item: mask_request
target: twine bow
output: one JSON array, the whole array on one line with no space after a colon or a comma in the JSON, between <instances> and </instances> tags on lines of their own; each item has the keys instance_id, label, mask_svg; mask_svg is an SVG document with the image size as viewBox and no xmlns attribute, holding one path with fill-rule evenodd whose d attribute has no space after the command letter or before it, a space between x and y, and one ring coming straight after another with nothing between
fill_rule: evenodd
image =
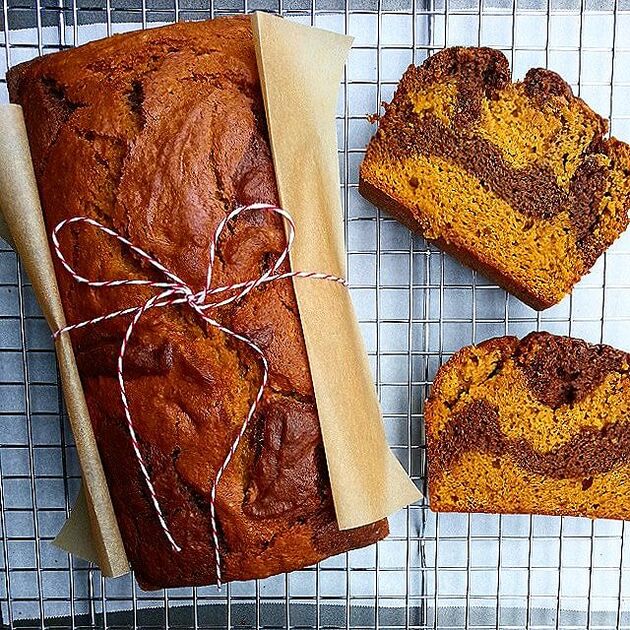
<instances>
[{"instance_id":1,"label":"twine bow","mask_svg":"<svg viewBox=\"0 0 630 630\"><path fill-rule=\"evenodd\" d=\"M221 566L216 513L216 497L218 484L240 443L263 395L267 383L269 369L268 362L261 348L250 339L224 326L207 313L213 310L237 301L261 285L290 278L307 278L331 281L347 286L346 280L333 275L314 272L293 271L282 273L277 272L290 253L295 234L295 225L289 213L278 207L268 204L258 203L236 208L219 223L210 245L208 266L205 285L201 290L197 291L153 257L121 235L97 221L86 216L77 216L61 221L52 232L52 240L55 252L64 267L77 282L96 288L105 288L125 286L148 286L161 291L140 305L120 310L64 327L53 333L55 337L67 332L126 315L133 315L122 340L117 362L117 375L124 412L133 448L163 532L175 551L181 551L167 523L140 448L128 401L124 377L125 355L134 329L143 315L151 309L186 304L208 324L243 343L256 353L263 367L262 381L245 419L213 481L210 496L211 527L215 553L217 584L221 588ZM287 226L287 244L271 268L252 280L212 288L213 269L220 237L226 225L248 211L263 211L282 216ZM80 223L89 225L113 237L147 262L165 277L166 281L159 282L143 279L91 280L78 274L68 262L61 250L58 234L67 226ZM230 294L213 302L211 298L225 293Z\"/></svg>"}]
</instances>

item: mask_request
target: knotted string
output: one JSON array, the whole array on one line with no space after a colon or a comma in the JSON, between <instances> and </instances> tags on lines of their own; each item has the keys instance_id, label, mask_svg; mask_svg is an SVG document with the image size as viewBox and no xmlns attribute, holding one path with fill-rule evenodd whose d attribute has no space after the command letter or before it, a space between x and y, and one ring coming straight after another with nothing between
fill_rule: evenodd
<instances>
[{"instance_id":1,"label":"knotted string","mask_svg":"<svg viewBox=\"0 0 630 630\"><path fill-rule=\"evenodd\" d=\"M52 240L55 252L62 265L77 282L96 288L105 288L125 286L148 286L160 291L140 305L120 310L67 326L56 331L53 336L126 315L133 315L122 340L117 362L117 377L125 416L134 452L146 484L162 530L175 551L181 551L167 523L141 451L128 401L124 377L125 356L132 334L141 317L151 309L179 305L187 305L210 325L247 346L258 356L263 368L261 384L237 435L213 480L210 496L211 527L215 553L217 584L221 588L221 566L216 511L216 498L218 485L253 417L267 385L269 364L261 348L253 341L216 321L208 312L239 300L261 285L290 278L307 278L331 281L347 286L346 280L333 275L315 272L293 271L278 274L279 269L288 256L295 236L295 225L289 213L274 205L259 203L236 208L219 223L210 245L208 267L204 288L197 292L187 283L152 256L112 229L89 217L77 216L61 221L52 232ZM212 288L214 265L220 238L226 225L248 211L264 211L281 216L287 224L287 244L271 268L252 280ZM67 226L80 223L90 225L116 239L133 252L145 260L165 277L165 281L159 282L143 279L132 279L90 280L76 272L62 253L58 235ZM211 297L226 293L226 297L211 302Z\"/></svg>"}]
</instances>

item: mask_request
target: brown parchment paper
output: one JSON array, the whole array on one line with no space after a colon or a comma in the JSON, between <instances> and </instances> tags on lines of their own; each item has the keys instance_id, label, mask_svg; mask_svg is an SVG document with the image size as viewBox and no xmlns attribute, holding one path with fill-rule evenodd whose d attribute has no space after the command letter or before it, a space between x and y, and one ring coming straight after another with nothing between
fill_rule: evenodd
<instances>
[{"instance_id":1,"label":"brown parchment paper","mask_svg":"<svg viewBox=\"0 0 630 630\"><path fill-rule=\"evenodd\" d=\"M304 27L262 13L252 17L278 184L282 202L296 220L298 235L292 257L293 269L325 271L339 275L345 274L335 127L335 108L338 84L351 41L348 37ZM420 495L387 447L369 366L347 290L330 282L296 281L296 290L313 378L339 525L345 529L373 522L416 500ZM70 517L54 543L70 552L98 564L106 576L118 576L129 570L90 422L69 337L64 334L56 343L62 386L82 469L83 486ZM0 106L0 235L14 245L33 284L34 293L52 330L65 324L47 240L20 106Z\"/></svg>"},{"instance_id":2,"label":"brown parchment paper","mask_svg":"<svg viewBox=\"0 0 630 630\"><path fill-rule=\"evenodd\" d=\"M63 392L83 475L83 487L70 518L55 541L59 546L88 560L97 562L105 576L117 576L128 572L129 566L113 510L80 381L69 336L65 334L58 337L55 343ZM55 277L32 164L21 107L14 105L0 106L0 208L3 219L2 229L8 231L12 242L31 281L34 293L51 330L57 330L66 324Z\"/></svg>"},{"instance_id":3,"label":"brown parchment paper","mask_svg":"<svg viewBox=\"0 0 630 630\"><path fill-rule=\"evenodd\" d=\"M277 182L282 205L296 221L296 239L291 255L292 270L317 271L345 277L345 260L335 117L338 89L344 66L352 41L349 37L300 25L265 13L256 13L252 19L260 74ZM366 353L348 290L342 286L330 282L296 279L294 283L314 386L338 523L341 529L353 528L376 521L419 499L421 495L388 447Z\"/></svg>"}]
</instances>

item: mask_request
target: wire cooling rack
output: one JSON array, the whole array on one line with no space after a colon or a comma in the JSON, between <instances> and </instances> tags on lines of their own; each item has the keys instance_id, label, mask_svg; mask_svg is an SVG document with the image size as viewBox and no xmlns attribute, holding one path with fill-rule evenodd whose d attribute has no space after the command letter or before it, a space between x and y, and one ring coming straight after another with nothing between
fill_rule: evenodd
<instances>
[{"instance_id":1,"label":"wire cooling rack","mask_svg":"<svg viewBox=\"0 0 630 630\"><path fill-rule=\"evenodd\" d=\"M116 628L557 628L630 628L630 556L626 523L532 516L434 515L423 501L392 517L390 537L378 545L327 560L315 567L262 581L230 584L220 593L215 587L141 593L129 577L106 581L91 565L69 557L49 544L68 513L78 489L79 468L58 388L57 372L49 333L14 253L0 241L0 621L5 627ZM275 11L301 22L352 34L356 37L342 86L338 110L339 151L349 272L352 293L372 362L391 446L420 488L425 489L425 460L422 404L438 366L461 346L506 333L521 335L538 328L630 348L630 235L619 240L564 302L541 315L452 260L362 200L357 191L357 168L373 128L365 118L389 98L408 63L419 63L444 45L482 43L505 51L518 78L531 66L546 66L559 71L596 110L612 118L613 133L630 141L630 0L346 0L192 0L3 0L0 22L0 77L9 65L116 32L171 22L260 9ZM5 83L0 83L0 101L7 99Z\"/></svg>"}]
</instances>

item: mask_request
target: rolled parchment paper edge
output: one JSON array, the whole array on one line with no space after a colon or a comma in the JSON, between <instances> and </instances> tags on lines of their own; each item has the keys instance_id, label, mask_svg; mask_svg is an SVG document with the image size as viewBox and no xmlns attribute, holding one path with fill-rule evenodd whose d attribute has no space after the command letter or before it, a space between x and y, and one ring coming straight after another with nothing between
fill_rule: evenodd
<instances>
[{"instance_id":1,"label":"rolled parchment paper edge","mask_svg":"<svg viewBox=\"0 0 630 630\"><path fill-rule=\"evenodd\" d=\"M31 282L34 294L51 329L56 330L66 325L57 285L37 188L22 109L17 105L1 105L0 110L0 211L22 264ZM75 519L80 518L90 525L92 551L87 560L98 558L98 564L104 575L113 577L129 573L129 565L116 519L89 416L69 336L65 334L57 338L55 345L62 387L82 473L87 515L74 514ZM61 547L81 558L90 542L83 530L81 540L74 540L72 536L63 536ZM74 510L81 510L80 500Z\"/></svg>"},{"instance_id":2,"label":"rolled parchment paper edge","mask_svg":"<svg viewBox=\"0 0 630 630\"><path fill-rule=\"evenodd\" d=\"M252 16L252 25L278 189L282 205L292 216L296 224L296 236L290 258L293 271L315 271L341 276L345 273L345 256L335 120L335 109L340 81L352 41L351 37L302 25L259 11ZM313 383L338 525L340 529L351 529L378 521L421 498L421 494L390 450L387 441L368 359L348 289L340 284L295 279L294 284Z\"/></svg>"}]
</instances>

